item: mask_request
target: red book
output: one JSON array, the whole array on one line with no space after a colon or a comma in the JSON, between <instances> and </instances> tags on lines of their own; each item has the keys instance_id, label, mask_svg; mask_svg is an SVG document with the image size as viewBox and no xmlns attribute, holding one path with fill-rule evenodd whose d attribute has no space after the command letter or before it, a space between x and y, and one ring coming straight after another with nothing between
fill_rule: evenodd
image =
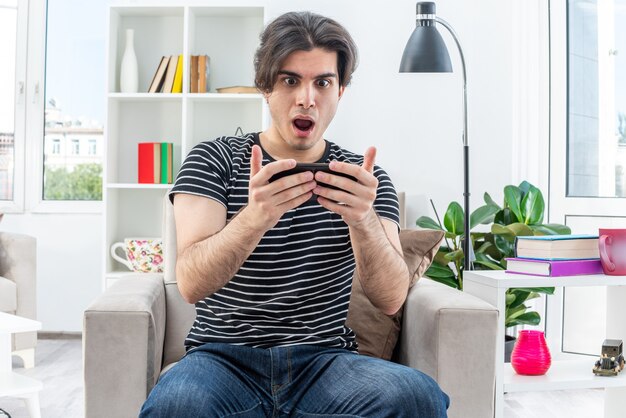
<instances>
[{"instance_id":1,"label":"red book","mask_svg":"<svg viewBox=\"0 0 626 418\"><path fill-rule=\"evenodd\" d=\"M603 274L602 266L599 259L584 259L562 260L551 260L520 258L507 258L507 273L525 274L529 275L555 277L564 276Z\"/></svg>"},{"instance_id":2,"label":"red book","mask_svg":"<svg viewBox=\"0 0 626 418\"><path fill-rule=\"evenodd\" d=\"M138 183L160 183L160 143L148 142L150 143L138 143Z\"/></svg>"}]
</instances>

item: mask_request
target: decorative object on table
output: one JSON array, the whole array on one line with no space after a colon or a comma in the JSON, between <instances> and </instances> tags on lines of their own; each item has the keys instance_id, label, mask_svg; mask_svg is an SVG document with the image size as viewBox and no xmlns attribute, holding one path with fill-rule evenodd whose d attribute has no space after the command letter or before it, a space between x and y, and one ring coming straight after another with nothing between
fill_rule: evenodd
<instances>
[{"instance_id":1,"label":"decorative object on table","mask_svg":"<svg viewBox=\"0 0 626 418\"><path fill-rule=\"evenodd\" d=\"M522 258L506 258L507 266L506 272L509 273L551 277L602 274L603 270L602 265L599 259L549 260Z\"/></svg>"},{"instance_id":2,"label":"decorative object on table","mask_svg":"<svg viewBox=\"0 0 626 418\"><path fill-rule=\"evenodd\" d=\"M258 89L256 87L248 86L232 86L228 87L224 87L218 88L215 90L219 93L223 93L250 94L255 94L259 93Z\"/></svg>"},{"instance_id":3,"label":"decorative object on table","mask_svg":"<svg viewBox=\"0 0 626 418\"><path fill-rule=\"evenodd\" d=\"M599 360L594 364L593 373L600 376L617 376L622 371L624 367L623 344L622 340L612 339L605 339L602 346L602 351Z\"/></svg>"},{"instance_id":4,"label":"decorative object on table","mask_svg":"<svg viewBox=\"0 0 626 418\"><path fill-rule=\"evenodd\" d=\"M521 330L516 343L511 354L511 364L516 373L523 375L542 375L546 373L550 367L551 363L551 356L543 332L535 330Z\"/></svg>"},{"instance_id":5,"label":"decorative object on table","mask_svg":"<svg viewBox=\"0 0 626 418\"><path fill-rule=\"evenodd\" d=\"M626 275L626 229L599 229L599 247L600 257L603 268L605 274L610 275Z\"/></svg>"},{"instance_id":6,"label":"decorative object on table","mask_svg":"<svg viewBox=\"0 0 626 418\"><path fill-rule=\"evenodd\" d=\"M569 260L586 259L599 259L598 240L598 235L573 235L566 234L562 235L519 236L517 236L515 242L515 251L516 257L550 260L556 260L565 259Z\"/></svg>"},{"instance_id":7,"label":"decorative object on table","mask_svg":"<svg viewBox=\"0 0 626 418\"><path fill-rule=\"evenodd\" d=\"M173 175L173 143L165 142L143 142L138 144L138 183L143 184L172 184L174 180Z\"/></svg>"},{"instance_id":8,"label":"decorative object on table","mask_svg":"<svg viewBox=\"0 0 626 418\"><path fill-rule=\"evenodd\" d=\"M126 29L126 44L120 67L120 91L123 93L138 93L138 66L137 59L134 48L134 29Z\"/></svg>"},{"instance_id":9,"label":"decorative object on table","mask_svg":"<svg viewBox=\"0 0 626 418\"><path fill-rule=\"evenodd\" d=\"M122 242L117 242L111 245L110 252L112 258L124 265L131 271L147 273L159 273L163 272L163 263L162 238L127 238ZM118 256L117 249L124 249L124 257Z\"/></svg>"},{"instance_id":10,"label":"decorative object on table","mask_svg":"<svg viewBox=\"0 0 626 418\"><path fill-rule=\"evenodd\" d=\"M464 192L463 231L470 231L469 178L469 151L467 105L467 81L465 59L458 37L450 25L436 15L436 7L434 2L417 2L416 7L416 26L405 47L402 58L399 71L403 73L447 73L452 72L452 66L446 45L436 27L436 23L440 24L450 32L456 44L460 57L463 79L463 132L462 136L464 169ZM472 246L470 240L463 237L463 252L467 255L463 260L465 270L471 269L473 258Z\"/></svg>"}]
</instances>

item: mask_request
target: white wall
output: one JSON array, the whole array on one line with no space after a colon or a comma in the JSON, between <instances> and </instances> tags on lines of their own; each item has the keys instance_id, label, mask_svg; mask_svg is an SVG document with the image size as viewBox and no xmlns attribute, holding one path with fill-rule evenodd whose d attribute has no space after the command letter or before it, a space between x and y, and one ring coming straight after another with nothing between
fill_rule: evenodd
<instances>
[{"instance_id":1,"label":"white wall","mask_svg":"<svg viewBox=\"0 0 626 418\"><path fill-rule=\"evenodd\" d=\"M24 215L10 214L5 215L0 226L3 231L18 232L37 237L37 317L42 323L44 331L82 331L82 314L87 305L101 292L102 255L101 257L102 216L98 214L35 214L29 213Z\"/></svg>"},{"instance_id":2,"label":"white wall","mask_svg":"<svg viewBox=\"0 0 626 418\"><path fill-rule=\"evenodd\" d=\"M229 1L200 1L193 4L265 5L268 19L290 10L310 10L333 17L346 26L359 46L360 64L351 86L344 96L335 120L327 133L328 138L356 152L362 152L370 144L378 147L378 163L388 171L398 189L407 193L407 225L412 226L419 215L431 214L428 198L433 199L442 216L450 200L462 201L463 178L462 163L462 84L458 56L454 47L449 47L455 73L439 75L397 73L403 49L414 27L415 0L386 1L320 0L315 2L299 0ZM439 0L437 13L455 28L464 49L467 66L472 208L480 205L485 191L500 200L503 186L511 182L512 127L512 59L511 2L494 0ZM81 331L83 309L99 294L101 283L102 215L23 214L6 216L1 225L3 230L27 233L38 238L38 315L46 331ZM173 3L150 0L129 2L135 4ZM442 28L443 37L450 46L452 40Z\"/></svg>"}]
</instances>

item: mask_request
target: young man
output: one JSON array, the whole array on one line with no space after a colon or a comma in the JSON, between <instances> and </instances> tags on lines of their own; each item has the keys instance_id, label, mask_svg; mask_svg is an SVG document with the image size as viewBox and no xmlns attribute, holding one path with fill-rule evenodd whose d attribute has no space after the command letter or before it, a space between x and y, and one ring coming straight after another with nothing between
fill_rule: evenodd
<instances>
[{"instance_id":1,"label":"young man","mask_svg":"<svg viewBox=\"0 0 626 418\"><path fill-rule=\"evenodd\" d=\"M398 232L398 200L389 176L374 164L376 151L372 146L361 157L322 138L356 66L356 46L347 31L335 21L309 12L283 14L265 29L255 58L256 84L267 100L272 120L267 131L201 143L190 152L172 189L178 244L176 272L179 289L185 300L196 305L197 318L186 340L187 355L161 378L143 407L141 416L160 417L445 417L449 399L429 377L416 370L379 359L358 355L354 334L345 324L353 275L356 268L363 287L371 302L389 316L398 311L406 298L410 276L401 254ZM329 162L331 173L302 172L270 181L274 175L295 167L296 163ZM354 180L333 173L349 174Z\"/></svg>"}]
</instances>

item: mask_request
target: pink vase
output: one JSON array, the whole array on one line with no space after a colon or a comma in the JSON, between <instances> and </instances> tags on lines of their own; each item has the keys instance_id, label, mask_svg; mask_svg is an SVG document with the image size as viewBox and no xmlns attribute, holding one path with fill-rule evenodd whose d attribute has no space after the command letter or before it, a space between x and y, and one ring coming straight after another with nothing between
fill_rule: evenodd
<instances>
[{"instance_id":1,"label":"pink vase","mask_svg":"<svg viewBox=\"0 0 626 418\"><path fill-rule=\"evenodd\" d=\"M518 339L511 354L511 364L516 373L523 375L542 375L546 373L551 364L551 356L547 345L543 331L527 330L523 330L519 332Z\"/></svg>"}]
</instances>

